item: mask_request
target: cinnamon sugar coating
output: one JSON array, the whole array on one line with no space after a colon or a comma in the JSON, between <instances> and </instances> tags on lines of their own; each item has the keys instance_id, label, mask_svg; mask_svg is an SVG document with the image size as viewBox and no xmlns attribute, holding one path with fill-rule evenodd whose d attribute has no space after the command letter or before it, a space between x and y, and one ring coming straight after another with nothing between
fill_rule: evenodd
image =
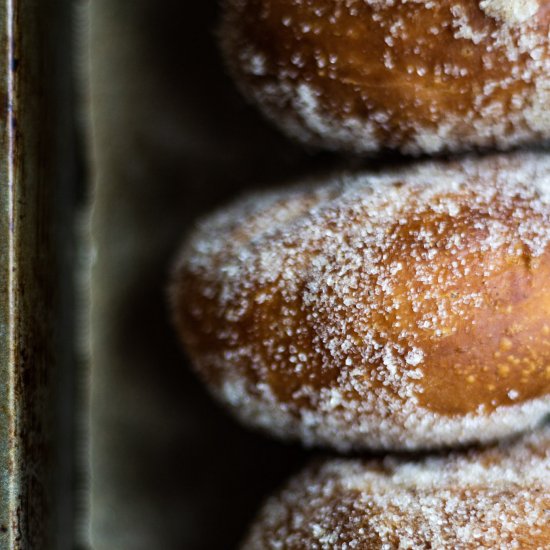
<instances>
[{"instance_id":1,"label":"cinnamon sugar coating","mask_svg":"<svg viewBox=\"0 0 550 550\"><path fill-rule=\"evenodd\" d=\"M245 95L287 133L303 142L328 149L367 153L390 148L410 154L462 151L480 147L505 149L519 144L550 139L550 3L541 0L226 0L221 32L222 46L229 68Z\"/></svg>"},{"instance_id":2,"label":"cinnamon sugar coating","mask_svg":"<svg viewBox=\"0 0 550 550\"><path fill-rule=\"evenodd\" d=\"M242 550L358 550L403 549L413 550L438 549L521 549L544 550L550 547L550 430L546 429L513 444L509 443L489 450L414 460L387 458L383 460L330 460L311 466L295 478L277 495L271 498L262 509L243 546Z\"/></svg>"},{"instance_id":3,"label":"cinnamon sugar coating","mask_svg":"<svg viewBox=\"0 0 550 550\"><path fill-rule=\"evenodd\" d=\"M170 288L177 327L197 370L214 394L246 423L283 438L298 439L308 445L328 445L344 451L353 448L425 448L492 440L534 426L550 409L550 156L533 153L446 162L423 162L391 171L342 175L280 191L249 196L201 222L185 244Z\"/></svg>"}]
</instances>

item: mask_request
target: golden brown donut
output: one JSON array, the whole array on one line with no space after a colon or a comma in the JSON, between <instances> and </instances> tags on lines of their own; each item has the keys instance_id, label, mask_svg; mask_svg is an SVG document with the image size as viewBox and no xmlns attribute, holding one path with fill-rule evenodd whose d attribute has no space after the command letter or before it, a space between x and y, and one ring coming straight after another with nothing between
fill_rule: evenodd
<instances>
[{"instance_id":1,"label":"golden brown donut","mask_svg":"<svg viewBox=\"0 0 550 550\"><path fill-rule=\"evenodd\" d=\"M504 149L521 143L550 138L550 1L541 0L226 0L221 32L222 47L229 67L244 94L262 109L265 114L288 133L302 142L329 149L361 153L392 149L411 154L469 150L475 147Z\"/></svg>"},{"instance_id":2,"label":"golden brown donut","mask_svg":"<svg viewBox=\"0 0 550 550\"><path fill-rule=\"evenodd\" d=\"M390 458L383 460L330 460L311 466L291 481L282 492L270 499L262 509L243 546L242 550L354 550L402 549L413 550L438 549L516 549L547 550L550 546L550 431L546 429L521 441L488 450L413 460Z\"/></svg>"},{"instance_id":3,"label":"golden brown donut","mask_svg":"<svg viewBox=\"0 0 550 550\"><path fill-rule=\"evenodd\" d=\"M329 445L342 450L353 448L424 448L491 440L534 426L550 409L550 155L531 153L447 162L425 162L390 171L342 175L320 183L251 196L204 220L186 242L172 282L172 299L178 330L197 369L213 392L243 421L284 438L297 438L309 445Z\"/></svg>"}]
</instances>

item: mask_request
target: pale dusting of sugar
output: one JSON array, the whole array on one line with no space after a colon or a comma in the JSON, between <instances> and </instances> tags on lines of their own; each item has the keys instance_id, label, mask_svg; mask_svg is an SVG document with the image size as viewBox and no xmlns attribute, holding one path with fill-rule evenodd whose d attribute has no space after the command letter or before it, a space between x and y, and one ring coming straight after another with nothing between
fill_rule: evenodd
<instances>
[{"instance_id":1,"label":"pale dusting of sugar","mask_svg":"<svg viewBox=\"0 0 550 550\"><path fill-rule=\"evenodd\" d=\"M337 122L323 114L319 104L316 92L308 85L304 83L299 85L296 90L296 95L291 87L288 89L290 93L288 96L294 108L300 115L303 120L307 120L307 127L313 136L317 135L330 136L330 139L337 143L347 139L350 129L356 134L362 142L371 142L376 139L376 133L377 117L373 116L370 121L361 121L357 119L348 118L346 128L344 128ZM273 92L279 96L279 101L286 96L281 93L281 87L275 87ZM271 90L265 90L266 94Z\"/></svg>"},{"instance_id":2,"label":"pale dusting of sugar","mask_svg":"<svg viewBox=\"0 0 550 550\"><path fill-rule=\"evenodd\" d=\"M481 0L480 5L481 9L488 15L511 25L517 25L525 22L529 19L536 15L539 9L539 0Z\"/></svg>"},{"instance_id":3,"label":"pale dusting of sugar","mask_svg":"<svg viewBox=\"0 0 550 550\"><path fill-rule=\"evenodd\" d=\"M488 298L475 290L455 292L467 277L488 278L497 268L493 258L519 253L534 259L547 251L550 240L550 156L525 153L450 163L424 162L396 171L342 175L327 182L248 197L202 222L183 250L179 268L201 282L203 297L215 300L220 321L215 335L221 346L194 356L198 371L218 372L221 382L213 391L245 422L284 437L298 438L309 445L328 444L343 450L360 447L411 448L492 439L533 426L550 408L550 395L484 411L449 418L429 411L419 405L427 351L420 342L434 342L455 331L454 318L466 323L474 310L484 306ZM270 382L272 373L305 373L311 367L336 374L332 382L319 388L306 381L294 391L291 402L279 399ZM241 342L236 325L264 305L279 304L257 341ZM444 216L441 224L417 224L402 237L403 225L432 216ZM465 222L478 236L474 240L446 225ZM257 383L243 382L245 366L253 371ZM400 314L403 308L415 312L406 323ZM190 312L199 320L204 313L200 310ZM403 252L404 237L410 245Z\"/></svg>"},{"instance_id":4,"label":"pale dusting of sugar","mask_svg":"<svg viewBox=\"0 0 550 550\"><path fill-rule=\"evenodd\" d=\"M343 452L359 448L412 449L434 446L450 446L458 442L491 441L507 437L511 433L535 428L550 409L550 396L507 407L503 406L488 414L471 414L453 417L445 417L431 412L418 406L413 396L403 403L394 397L390 399L387 393L379 391L372 396L368 405L351 400L338 388L323 389L318 396L309 388L313 402L319 407L314 411L303 407L296 418L296 408L278 400L268 384L263 384L252 390L240 377L228 375L222 388L213 388L214 393L222 403L228 405L231 412L244 423L253 426L285 440L291 439L298 440L306 446L329 446ZM308 388L303 388L303 395L308 395Z\"/></svg>"},{"instance_id":5,"label":"pale dusting of sugar","mask_svg":"<svg viewBox=\"0 0 550 550\"><path fill-rule=\"evenodd\" d=\"M349 550L354 548L409 549L415 550L453 548L511 549L516 548L547 548L550 538L550 431L547 427L516 442L485 450L434 458L416 459L353 460L335 459L309 467L289 482L283 491L267 501L242 546L243 550L283 549L294 550L308 548Z\"/></svg>"},{"instance_id":6,"label":"pale dusting of sugar","mask_svg":"<svg viewBox=\"0 0 550 550\"><path fill-rule=\"evenodd\" d=\"M255 53L251 48L241 51L241 62L245 71L249 74L256 76L262 76L267 74L266 60L264 55L260 53Z\"/></svg>"},{"instance_id":7,"label":"pale dusting of sugar","mask_svg":"<svg viewBox=\"0 0 550 550\"><path fill-rule=\"evenodd\" d=\"M359 153L372 152L384 148L396 149L411 155L485 147L507 149L518 144L550 138L550 40L548 32L542 32L537 16L538 0L482 0L479 7L488 18L483 25L472 19L466 3L458 1L448 7L448 19L426 30L427 36L436 37L453 29L452 40L485 53L481 56L483 65L473 76L459 59L429 65L424 59L423 41L411 45L408 51L417 61L406 70L419 76L417 86L430 89L435 81L443 78L450 81L457 90L471 89L473 77L477 92L468 108L459 114L448 111L445 105L434 103L432 94L416 93L415 98L419 108L428 109L432 117L429 122L402 119L399 105L387 106L375 103L369 95L369 87L359 85L354 100L368 106L368 116L358 116L352 105L326 96L322 88L300 73L306 61L299 50L302 40L306 41L311 28L304 30L287 17L280 25L294 29L297 51L289 53L289 63L267 63L265 57L250 46L250 41L240 35L238 19L247 3L240 0L228 0L227 19L223 35L224 49L236 75L243 72L251 78L247 83L237 78L244 93L289 134L303 142L334 150L349 150ZM406 80L405 75L391 74L396 70L396 43L406 37L408 28L417 28L417 19L395 13L395 5L405 0L370 0L371 17L385 35L386 49L372 53L371 63L389 71L388 82ZM294 0L294 9L310 10L313 17L330 18L331 27L337 28L340 17L358 16L358 0L346 1L330 11L321 0ZM314 62L326 81L344 82L346 78L346 62L325 47L314 53ZM506 75L491 76L493 70L503 57L510 66ZM432 0L416 0L417 9L428 12L437 6ZM508 89L516 90L512 96ZM232 61L233 54L239 62Z\"/></svg>"}]
</instances>

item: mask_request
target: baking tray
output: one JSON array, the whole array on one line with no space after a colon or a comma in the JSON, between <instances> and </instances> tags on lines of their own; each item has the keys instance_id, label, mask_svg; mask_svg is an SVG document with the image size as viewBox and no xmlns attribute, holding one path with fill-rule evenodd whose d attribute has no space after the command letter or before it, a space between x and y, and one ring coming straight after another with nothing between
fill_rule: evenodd
<instances>
[{"instance_id":1,"label":"baking tray","mask_svg":"<svg viewBox=\"0 0 550 550\"><path fill-rule=\"evenodd\" d=\"M74 129L74 110L71 49L66 46L72 42L70 3L62 1L0 0L0 7L0 233L0 469L0 549L74 548L75 475L74 458L76 365L73 332L75 311L73 277L74 243L73 218L78 195L78 168Z\"/></svg>"},{"instance_id":2,"label":"baking tray","mask_svg":"<svg viewBox=\"0 0 550 550\"><path fill-rule=\"evenodd\" d=\"M309 453L296 445L284 445L242 428L214 403L189 368L170 323L165 289L170 267L182 238L198 217L250 189L264 188L334 169L339 161L332 155L310 153L286 140L240 98L226 74L216 46L217 1L95 0L76 4L68 0L0 0L0 378L0 549L72 549L83 543L95 550L217 550L235 548L263 499L308 459ZM89 389L89 480L82 474L82 459L88 448L78 421ZM77 240L77 222L90 209L90 239ZM89 380L80 362L77 341L87 337ZM78 113L84 122L86 141L80 142L75 128ZM85 500L87 510L84 529L79 512ZM84 180L91 179L90 194L83 193ZM75 79L84 95L75 99ZM76 300L78 285L87 303Z\"/></svg>"}]
</instances>

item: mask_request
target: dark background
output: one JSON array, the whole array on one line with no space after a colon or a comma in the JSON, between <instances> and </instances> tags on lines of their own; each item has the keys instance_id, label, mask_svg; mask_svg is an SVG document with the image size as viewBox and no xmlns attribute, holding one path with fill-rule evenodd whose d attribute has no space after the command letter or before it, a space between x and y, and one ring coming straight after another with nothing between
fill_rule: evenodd
<instances>
[{"instance_id":1,"label":"dark background","mask_svg":"<svg viewBox=\"0 0 550 550\"><path fill-rule=\"evenodd\" d=\"M215 36L218 7L216 0L185 1L177 0L94 0L85 19L87 40L83 40L85 95L90 97L85 112L89 137L89 164L93 179L92 197L91 366L92 399L91 447L92 467L91 491L92 545L94 549L228 549L237 545L263 498L305 462L308 454L297 446L280 444L240 427L213 402L191 371L170 327L165 289L170 266L182 238L197 217L248 189L273 185L327 169L335 163L334 157L310 153L287 141L242 100L224 71Z\"/></svg>"}]
</instances>

